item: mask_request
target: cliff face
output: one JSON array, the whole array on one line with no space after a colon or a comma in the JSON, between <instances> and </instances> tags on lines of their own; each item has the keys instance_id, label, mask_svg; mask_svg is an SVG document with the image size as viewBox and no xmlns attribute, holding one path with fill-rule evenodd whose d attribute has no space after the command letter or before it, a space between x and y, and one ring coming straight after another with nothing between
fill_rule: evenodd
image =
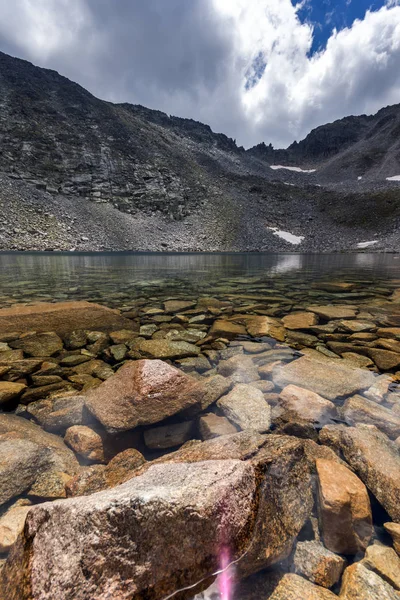
<instances>
[{"instance_id":1,"label":"cliff face","mask_svg":"<svg viewBox=\"0 0 400 600\"><path fill-rule=\"evenodd\" d=\"M264 144L246 151L225 135L214 133L208 126L192 120L169 116L161 112L127 104L116 105L99 100L81 87L56 73L0 53L0 208L4 215L0 228L0 249L53 248L171 250L276 250L292 248L288 242L276 236L270 227L292 232L305 238L299 249L332 250L353 247L376 222L361 217L366 193L374 213L384 204L378 234L386 240L400 214L397 199L397 185L385 179L400 173L400 110L398 106L383 109L375 116L350 117L315 129L301 142L292 144L287 150L276 150ZM307 174L269 167L278 164L316 170ZM359 202L361 211L354 216L354 208ZM353 211L348 212L350 194Z\"/></svg>"}]
</instances>

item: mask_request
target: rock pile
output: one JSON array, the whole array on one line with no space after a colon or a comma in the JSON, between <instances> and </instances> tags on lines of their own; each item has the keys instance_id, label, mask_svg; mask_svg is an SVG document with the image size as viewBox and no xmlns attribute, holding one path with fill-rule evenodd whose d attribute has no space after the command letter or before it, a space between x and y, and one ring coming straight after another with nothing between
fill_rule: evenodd
<instances>
[{"instance_id":1,"label":"rock pile","mask_svg":"<svg viewBox=\"0 0 400 600\"><path fill-rule=\"evenodd\" d=\"M148 597L161 600L183 589L181 598L205 597L226 552L235 564L236 584L242 598L256 599L260 585L268 598L355 598L400 598L398 571L400 530L400 399L396 361L386 361L383 375L381 351L396 354L398 331L395 314L372 313L352 305L312 305L283 315L258 314L259 299L246 313L232 301L205 297L168 299L161 305L146 301L123 313L94 308L95 329L90 322L90 305L72 307L83 327L66 329L70 307L52 304L31 310L32 324L21 331L21 313L27 320L28 310L7 309L7 319L0 314L0 396L3 412L0 416L0 553L11 551L2 572L0 597L8 600L91 599ZM43 328L48 321L54 329Z\"/></svg>"}]
</instances>

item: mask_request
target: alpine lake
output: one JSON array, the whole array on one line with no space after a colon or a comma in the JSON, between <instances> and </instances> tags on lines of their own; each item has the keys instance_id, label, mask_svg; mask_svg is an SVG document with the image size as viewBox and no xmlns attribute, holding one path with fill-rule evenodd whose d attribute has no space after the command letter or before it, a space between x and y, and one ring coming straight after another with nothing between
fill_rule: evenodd
<instances>
[{"instance_id":1,"label":"alpine lake","mask_svg":"<svg viewBox=\"0 0 400 600\"><path fill-rule=\"evenodd\" d=\"M395 254L252 254L18 253L0 253L0 553L4 599L167 599L252 600L400 598L400 256ZM98 515L95 535L87 519L108 504L120 507L120 519ZM21 305L44 304L40 319L26 313L20 321ZM112 310L99 317L92 327L87 302ZM61 324L46 314L56 302L67 306ZM62 570L57 560L58 535L65 560ZM67 570L75 591L62 581L62 571ZM86 307L83 325L78 327L80 306ZM32 517L40 504L47 517ZM146 550L135 537L148 540ZM78 552L81 566L72 566ZM70 328L67 303L72 303Z\"/></svg>"}]
</instances>

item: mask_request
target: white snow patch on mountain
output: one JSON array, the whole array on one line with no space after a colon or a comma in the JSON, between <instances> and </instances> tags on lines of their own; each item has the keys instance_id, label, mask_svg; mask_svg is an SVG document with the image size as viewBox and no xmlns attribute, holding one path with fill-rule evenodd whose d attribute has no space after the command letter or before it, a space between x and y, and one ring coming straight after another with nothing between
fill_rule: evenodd
<instances>
[{"instance_id":1,"label":"white snow patch on mountain","mask_svg":"<svg viewBox=\"0 0 400 600\"><path fill-rule=\"evenodd\" d=\"M270 168L274 170L284 169L295 172L302 173L307 173L305 174L313 173L317 170L315 169L305 170L299 167L293 166L272 165L271 165L270 164Z\"/></svg>"},{"instance_id":2,"label":"white snow patch on mountain","mask_svg":"<svg viewBox=\"0 0 400 600\"><path fill-rule=\"evenodd\" d=\"M387 177L386 180L391 181L400 181L400 175L395 175L397 176Z\"/></svg>"},{"instance_id":3,"label":"white snow patch on mountain","mask_svg":"<svg viewBox=\"0 0 400 600\"><path fill-rule=\"evenodd\" d=\"M378 240L373 241L361 242L357 244L357 247L361 249L369 247L374 245L378 243Z\"/></svg>"},{"instance_id":4,"label":"white snow patch on mountain","mask_svg":"<svg viewBox=\"0 0 400 600\"><path fill-rule=\"evenodd\" d=\"M269 227L267 228L274 232L273 233L282 239L294 245L298 245L299 244L305 239L304 236L297 236L288 232L279 229L275 227Z\"/></svg>"}]
</instances>

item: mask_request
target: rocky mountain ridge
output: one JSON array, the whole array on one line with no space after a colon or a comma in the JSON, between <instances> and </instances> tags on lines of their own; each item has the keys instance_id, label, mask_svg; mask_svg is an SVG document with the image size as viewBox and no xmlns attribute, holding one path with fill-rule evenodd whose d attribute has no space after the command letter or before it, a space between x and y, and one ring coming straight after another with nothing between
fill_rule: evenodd
<instances>
[{"instance_id":1,"label":"rocky mountain ridge","mask_svg":"<svg viewBox=\"0 0 400 600\"><path fill-rule=\"evenodd\" d=\"M264 144L245 150L224 134L216 134L206 125L139 106L104 102L57 73L0 53L0 208L4 217L0 227L0 249L112 250L320 251L357 250L357 245L374 241L373 249L397 250L400 246L397 233L400 226L399 182L387 180L400 174L400 106L386 107L374 116L349 117L315 129L301 142L292 144L287 150L276 150ZM281 235L281 231L295 235L296 243Z\"/></svg>"}]
</instances>

